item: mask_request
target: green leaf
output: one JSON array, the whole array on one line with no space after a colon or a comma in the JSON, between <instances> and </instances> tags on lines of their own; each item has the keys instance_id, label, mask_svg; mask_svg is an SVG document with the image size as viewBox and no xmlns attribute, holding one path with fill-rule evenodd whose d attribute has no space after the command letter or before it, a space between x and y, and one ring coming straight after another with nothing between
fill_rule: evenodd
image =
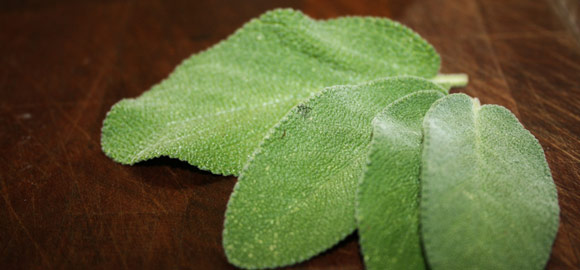
<instances>
[{"instance_id":1,"label":"green leaf","mask_svg":"<svg viewBox=\"0 0 580 270\"><path fill-rule=\"evenodd\" d=\"M541 146L531 133L524 129L513 114L501 106L491 105L480 106L479 101L462 94L454 94L446 97L436 102L426 115L424 123L424 146L422 155L421 228L427 260L432 269L542 269L546 264L557 229L559 211L555 186Z\"/></svg>"},{"instance_id":2,"label":"green leaf","mask_svg":"<svg viewBox=\"0 0 580 270\"><path fill-rule=\"evenodd\" d=\"M373 137L369 152L366 171L359 185L356 209L359 236L366 269L426 269L425 263L423 258L419 230L419 195L420 187L419 180L421 159L422 137L422 123L425 114L434 102L444 96L441 92L433 91L420 91L401 98L394 102L373 119Z\"/></svg>"},{"instance_id":3,"label":"green leaf","mask_svg":"<svg viewBox=\"0 0 580 270\"><path fill-rule=\"evenodd\" d=\"M331 87L292 109L270 132L241 174L228 204L223 235L223 243L228 260L235 265L246 268L261 268L282 266L305 260L331 247L355 229L354 206L357 185L364 168L371 136L373 117L387 105L406 94L425 89L435 89L446 92L437 85L424 79L409 77L398 77L380 80L356 86L339 86Z\"/></svg>"},{"instance_id":4,"label":"green leaf","mask_svg":"<svg viewBox=\"0 0 580 270\"><path fill-rule=\"evenodd\" d=\"M297 11L283 9L269 12L249 22L226 40L209 49L186 60L166 79L136 99L125 99L114 105L104 122L101 139L103 151L109 156L120 163L129 164L161 156L167 156L183 160L202 169L225 175L237 175L248 158L267 132L296 104L327 86L358 83L394 75L409 75L431 78L436 76L441 60L433 47L411 30L393 21L378 18L350 17L321 21L314 20Z\"/></svg>"}]
</instances>

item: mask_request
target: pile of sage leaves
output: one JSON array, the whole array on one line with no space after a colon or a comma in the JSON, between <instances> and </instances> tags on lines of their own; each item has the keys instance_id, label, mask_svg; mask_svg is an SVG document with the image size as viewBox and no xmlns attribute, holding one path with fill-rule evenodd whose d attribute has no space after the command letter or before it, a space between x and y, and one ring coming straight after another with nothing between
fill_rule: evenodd
<instances>
[{"instance_id":1,"label":"pile of sage leaves","mask_svg":"<svg viewBox=\"0 0 580 270\"><path fill-rule=\"evenodd\" d=\"M541 146L509 110L497 105L480 105L479 101L463 94L448 94L449 88L467 85L467 76L461 74L439 75L440 57L433 47L412 30L388 19L367 17L344 17L328 20L314 20L295 10L278 8L250 21L224 41L187 59L166 79L136 99L125 99L114 105L104 121L101 140L103 152L119 163L130 164L161 156L176 158L213 173L239 176L227 207L223 235L223 248L230 263L243 268L272 268L298 263L329 249L357 229L365 265L369 269L540 269L547 263L558 225L559 210L555 186Z\"/></svg>"}]
</instances>

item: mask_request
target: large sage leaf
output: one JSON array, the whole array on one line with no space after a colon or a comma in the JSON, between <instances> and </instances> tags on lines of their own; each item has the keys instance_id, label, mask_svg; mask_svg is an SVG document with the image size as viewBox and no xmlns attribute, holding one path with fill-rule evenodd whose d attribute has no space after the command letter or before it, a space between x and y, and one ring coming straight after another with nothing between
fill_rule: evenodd
<instances>
[{"instance_id":1,"label":"large sage leaf","mask_svg":"<svg viewBox=\"0 0 580 270\"><path fill-rule=\"evenodd\" d=\"M366 269L425 269L426 267L422 252L419 230L419 194L420 188L419 179L421 159L422 137L422 126L424 115L435 101L444 96L441 92L433 91L420 91L401 98L394 102L373 119L373 137L369 152L366 171L359 185L356 209L359 236Z\"/></svg>"},{"instance_id":2,"label":"large sage leaf","mask_svg":"<svg viewBox=\"0 0 580 270\"><path fill-rule=\"evenodd\" d=\"M437 85L424 79L409 77L400 77L380 80L356 86L337 86L328 88L319 94L292 109L270 132L241 174L228 204L223 235L223 243L227 257L231 263L246 268L261 268L282 266L305 260L331 247L355 229L354 206L358 180L363 173L372 131L371 121L376 114L393 101L407 94L424 89L435 89L442 92L446 92Z\"/></svg>"},{"instance_id":3,"label":"large sage leaf","mask_svg":"<svg viewBox=\"0 0 580 270\"><path fill-rule=\"evenodd\" d=\"M524 129L513 114L503 107L492 105L480 106L478 101L460 93L443 98L435 103L426 115L424 123L424 145L422 159L421 228L427 259L432 269L542 269L547 261L558 226L558 207L556 190L541 146L531 133Z\"/></svg>"},{"instance_id":4,"label":"large sage leaf","mask_svg":"<svg viewBox=\"0 0 580 270\"><path fill-rule=\"evenodd\" d=\"M433 47L411 30L393 21L378 18L348 17L322 21L312 20L300 12L284 9L269 12L249 22L226 40L209 49L186 60L166 79L136 99L125 99L114 105L104 122L102 133L102 148L107 155L121 163L130 164L160 156L167 156L184 160L202 169L225 175L238 174L245 162L267 132L272 127L296 104L327 86L358 83L394 75L411 75L429 78L435 77L440 66L440 59Z\"/></svg>"}]
</instances>

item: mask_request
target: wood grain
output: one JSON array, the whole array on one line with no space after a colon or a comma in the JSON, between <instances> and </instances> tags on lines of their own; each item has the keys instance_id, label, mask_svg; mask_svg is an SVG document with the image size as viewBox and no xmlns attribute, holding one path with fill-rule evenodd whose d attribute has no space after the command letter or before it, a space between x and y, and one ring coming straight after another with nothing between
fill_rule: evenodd
<instances>
[{"instance_id":1,"label":"wood grain","mask_svg":"<svg viewBox=\"0 0 580 270\"><path fill-rule=\"evenodd\" d=\"M269 1L169 1L155 0L133 1L9 1L0 2L0 216L0 269L234 269L225 259L221 246L221 232L226 204L236 179L212 175L178 161L162 158L132 166L123 166L108 159L100 150L100 127L108 109L121 98L135 97L164 78L185 58L222 40L251 18L275 7L295 7L316 18L328 18L344 15L369 15L389 17L408 25L432 42L443 58L443 72L467 72L471 80L469 87L458 90L477 97L484 103L494 103L509 107L542 143L557 186L561 211L561 224L547 269L580 269L580 44L578 19L579 5L573 0L537 1L522 0L488 1L481 0L367 1ZM356 233L326 253L289 269L363 269Z\"/></svg>"}]
</instances>

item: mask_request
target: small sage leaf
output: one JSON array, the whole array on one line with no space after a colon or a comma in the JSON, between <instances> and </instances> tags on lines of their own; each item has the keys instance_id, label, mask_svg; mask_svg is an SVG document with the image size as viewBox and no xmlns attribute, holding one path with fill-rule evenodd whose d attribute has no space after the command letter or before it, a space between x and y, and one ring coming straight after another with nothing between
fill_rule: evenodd
<instances>
[{"instance_id":1,"label":"small sage leaf","mask_svg":"<svg viewBox=\"0 0 580 270\"><path fill-rule=\"evenodd\" d=\"M270 132L241 174L228 203L223 234L223 245L228 259L232 264L246 268L263 268L287 265L305 260L331 247L355 229L354 206L357 183L364 169L371 136L373 117L391 102L407 94L421 90L435 89L443 93L444 89L429 81L414 77L396 77L354 86L337 86L328 88L317 95L292 109Z\"/></svg>"},{"instance_id":2,"label":"small sage leaf","mask_svg":"<svg viewBox=\"0 0 580 270\"><path fill-rule=\"evenodd\" d=\"M419 194L420 188L419 181L422 141L422 125L424 116L434 102L444 96L441 92L433 91L419 91L396 100L373 119L373 137L368 156L368 163L365 174L360 183L357 197L356 214L361 247L366 269L426 269L425 263L423 258L419 230Z\"/></svg>"},{"instance_id":3,"label":"small sage leaf","mask_svg":"<svg viewBox=\"0 0 580 270\"><path fill-rule=\"evenodd\" d=\"M435 77L440 65L440 59L433 47L411 30L391 20L366 17L347 17L322 21L314 20L297 11L286 9L270 11L249 22L226 40L211 48L186 60L166 79L136 99L125 99L113 106L103 124L101 144L103 151L114 160L124 164L130 164L161 156L167 156L183 160L202 169L225 175L237 175L248 158L270 128L274 125L296 104L327 86L343 84L353 84L395 75L409 75L431 78Z\"/></svg>"},{"instance_id":4,"label":"small sage leaf","mask_svg":"<svg viewBox=\"0 0 580 270\"><path fill-rule=\"evenodd\" d=\"M531 133L524 128L513 114L503 107L495 105L480 106L478 101L462 94L453 94L437 101L424 117L424 144L422 159L420 217L423 242L428 262L432 269L542 269L548 260L552 244L557 231L559 211L555 186L541 146Z\"/></svg>"}]
</instances>

